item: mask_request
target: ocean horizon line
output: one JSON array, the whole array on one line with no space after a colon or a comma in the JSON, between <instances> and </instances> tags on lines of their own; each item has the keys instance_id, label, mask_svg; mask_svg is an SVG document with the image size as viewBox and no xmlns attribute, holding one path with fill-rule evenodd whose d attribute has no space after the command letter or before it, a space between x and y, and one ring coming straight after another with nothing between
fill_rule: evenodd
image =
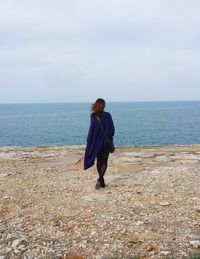
<instances>
[{"instance_id":1,"label":"ocean horizon line","mask_svg":"<svg viewBox=\"0 0 200 259\"><path fill-rule=\"evenodd\" d=\"M164 103L181 102L200 102L200 98L199 100L143 100L125 101L106 101L106 103L139 103ZM94 102L94 101L89 102L89 101L85 102L10 102L0 103L0 105L9 105L32 104L90 104Z\"/></svg>"}]
</instances>

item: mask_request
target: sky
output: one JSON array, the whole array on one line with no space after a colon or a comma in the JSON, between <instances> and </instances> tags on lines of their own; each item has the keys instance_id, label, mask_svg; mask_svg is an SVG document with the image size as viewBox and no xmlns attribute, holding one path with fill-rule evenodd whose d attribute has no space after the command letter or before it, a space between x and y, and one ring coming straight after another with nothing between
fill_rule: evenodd
<instances>
[{"instance_id":1,"label":"sky","mask_svg":"<svg viewBox=\"0 0 200 259\"><path fill-rule=\"evenodd\" d=\"M194 0L72 0L0 0L0 103L67 102L90 102L100 97L109 102L116 101L152 101L185 100L200 100L200 0Z\"/></svg>"}]
</instances>

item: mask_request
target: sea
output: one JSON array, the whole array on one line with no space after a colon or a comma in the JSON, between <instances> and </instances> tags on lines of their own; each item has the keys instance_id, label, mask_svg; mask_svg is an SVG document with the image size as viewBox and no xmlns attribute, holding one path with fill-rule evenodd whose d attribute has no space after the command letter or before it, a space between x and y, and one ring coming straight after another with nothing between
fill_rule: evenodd
<instances>
[{"instance_id":1,"label":"sea","mask_svg":"<svg viewBox=\"0 0 200 259\"><path fill-rule=\"evenodd\" d=\"M175 102L119 102L107 103L106 107L106 111L110 112L113 118L115 129L115 133L114 142L116 146L135 146L164 145L171 145L180 144L180 145L200 143L200 101L179 101ZM90 113L91 103L50 103L48 104L0 104L0 146L19 146L23 147L36 146L63 145L85 145L90 123Z\"/></svg>"}]
</instances>

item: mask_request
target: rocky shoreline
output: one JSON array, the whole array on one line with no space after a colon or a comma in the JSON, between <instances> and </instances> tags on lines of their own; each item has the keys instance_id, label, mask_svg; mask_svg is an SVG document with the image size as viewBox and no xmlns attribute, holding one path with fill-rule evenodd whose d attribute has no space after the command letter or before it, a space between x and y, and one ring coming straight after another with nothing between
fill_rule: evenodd
<instances>
[{"instance_id":1,"label":"rocky shoreline","mask_svg":"<svg viewBox=\"0 0 200 259\"><path fill-rule=\"evenodd\" d=\"M94 189L97 177L95 166L83 172L83 162L84 146L63 146L22 148L16 147L0 147L0 259L8 259L12 258L33 259L39 258L54 259L70 258L79 259L95 258L99 259L124 258L189 258L193 255L200 254L200 145L191 145L187 146L141 147L118 147L115 153L110 155L108 168L105 179L107 187L98 191Z\"/></svg>"}]
</instances>

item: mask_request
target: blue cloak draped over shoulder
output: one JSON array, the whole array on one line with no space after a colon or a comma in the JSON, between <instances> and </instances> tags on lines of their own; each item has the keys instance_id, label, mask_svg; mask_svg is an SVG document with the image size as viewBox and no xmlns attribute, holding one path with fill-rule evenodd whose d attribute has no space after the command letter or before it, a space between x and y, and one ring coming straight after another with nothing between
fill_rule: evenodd
<instances>
[{"instance_id":1,"label":"blue cloak draped over shoulder","mask_svg":"<svg viewBox=\"0 0 200 259\"><path fill-rule=\"evenodd\" d=\"M103 146L107 143L104 135L101 129L95 113L92 113L90 119L90 126L87 138L87 142L84 159L84 171L94 165L96 156ZM110 113L103 111L99 116L102 125L109 140L112 140L115 132L114 124Z\"/></svg>"}]
</instances>

